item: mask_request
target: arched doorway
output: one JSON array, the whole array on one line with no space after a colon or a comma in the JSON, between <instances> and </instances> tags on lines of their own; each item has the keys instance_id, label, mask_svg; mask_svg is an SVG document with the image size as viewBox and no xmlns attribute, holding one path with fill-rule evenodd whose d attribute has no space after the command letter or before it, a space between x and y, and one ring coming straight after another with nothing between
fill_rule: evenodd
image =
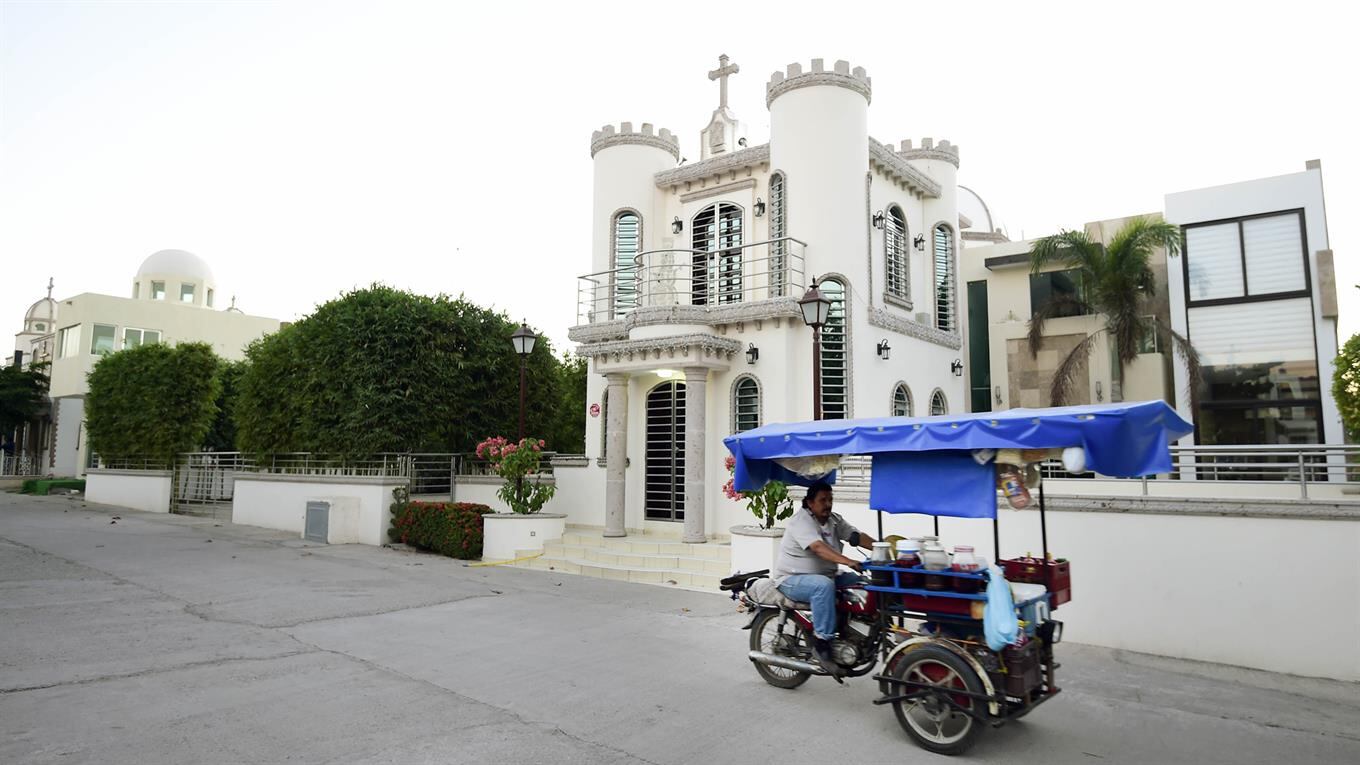
<instances>
[{"instance_id":1,"label":"arched doorway","mask_svg":"<svg viewBox=\"0 0 1360 765\"><path fill-rule=\"evenodd\" d=\"M683 382L670 381L658 384L646 396L645 490L645 520L684 521L685 413L685 386Z\"/></svg>"}]
</instances>

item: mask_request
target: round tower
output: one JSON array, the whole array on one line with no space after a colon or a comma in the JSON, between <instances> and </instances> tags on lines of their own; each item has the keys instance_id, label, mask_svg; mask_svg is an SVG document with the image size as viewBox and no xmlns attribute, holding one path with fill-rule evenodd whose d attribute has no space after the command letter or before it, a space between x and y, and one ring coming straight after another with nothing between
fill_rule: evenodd
<instances>
[{"instance_id":1,"label":"round tower","mask_svg":"<svg viewBox=\"0 0 1360 765\"><path fill-rule=\"evenodd\" d=\"M670 222L659 219L661 209L654 177L656 173L674 167L680 157L678 140L667 128L655 132L652 123L643 123L637 132L631 122L624 122L618 127L607 125L592 134L591 150L594 165L592 233L592 272L601 272L615 269L613 242L617 235L627 246L635 246L638 252L656 247L662 232L670 233ZM636 215L639 228L636 245L630 245L627 230L617 230L620 213L625 214L624 226L633 225L626 217L629 212Z\"/></svg>"},{"instance_id":2,"label":"round tower","mask_svg":"<svg viewBox=\"0 0 1360 765\"><path fill-rule=\"evenodd\" d=\"M867 110L871 97L871 81L862 67L851 68L847 61L837 61L831 70L826 70L821 59L812 59L810 71L795 63L772 75L765 90L770 116L770 146L771 170L784 173L789 221L788 235L807 242L804 278L830 273L845 273L859 289L866 283L865 260L868 232L866 204L866 179L869 166L868 151Z\"/></svg>"}]
</instances>

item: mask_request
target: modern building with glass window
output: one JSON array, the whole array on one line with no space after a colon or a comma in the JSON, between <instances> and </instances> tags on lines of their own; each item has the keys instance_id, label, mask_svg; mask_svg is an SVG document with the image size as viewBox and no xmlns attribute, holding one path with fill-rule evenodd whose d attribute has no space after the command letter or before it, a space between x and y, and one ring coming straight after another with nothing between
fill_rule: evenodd
<instances>
[{"instance_id":1,"label":"modern building with glass window","mask_svg":"<svg viewBox=\"0 0 1360 765\"><path fill-rule=\"evenodd\" d=\"M1183 254L1171 259L1160 249L1153 258L1154 298L1148 302L1148 317L1188 339L1199 355L1202 383L1192 397L1186 367L1155 335L1147 337L1120 380L1105 336L1097 337L1088 363L1077 372L1071 403L1164 399L1195 423L1195 432L1181 443L1209 446L1345 443L1329 381L1337 350L1337 302L1333 258L1328 242L1320 162L1310 161L1303 172L1165 195L1165 212L1148 214L1178 225L1182 232ZM1085 287L1077 273L1056 265L1036 274L1030 268L1031 241L1008 242L1003 235L976 238L965 231L966 248L960 265L966 285L970 407L974 411L1050 405L1049 387L1057 365L1081 340L1105 326L1105 319L1074 306L1046 323L1044 349L1031 355L1026 339L1030 317L1054 301L1083 297ZM1087 236L1104 243L1131 218L1086 223Z\"/></svg>"},{"instance_id":2,"label":"modern building with glass window","mask_svg":"<svg viewBox=\"0 0 1360 765\"><path fill-rule=\"evenodd\" d=\"M26 428L19 448L27 454L38 454L39 472L61 475L81 475L91 460L84 430L84 400L87 376L102 355L148 343L206 342L224 359L243 359L245 347L253 340L280 329L279 320L247 315L235 307L234 297L225 309L220 308L215 277L206 260L183 250L160 250L145 259L134 278L129 298L85 292L59 301L48 297L34 305L26 315L24 331L16 334L15 351L23 363L50 362L50 415Z\"/></svg>"},{"instance_id":3,"label":"modern building with glass window","mask_svg":"<svg viewBox=\"0 0 1360 765\"><path fill-rule=\"evenodd\" d=\"M611 537L640 529L679 533L690 543L728 534L730 526L750 521L742 504L723 497L725 435L769 423L813 418L813 331L804 323L798 302L815 280L831 306L820 336L820 408L827 419L961 411L966 409L957 256L960 221L956 180L960 150L946 141L880 143L867 134L872 84L864 69L818 59L773 73L762 89L771 127L768 142L751 142L728 102L728 80L739 68L723 56L708 78L719 81L719 104L699 133L699 145L682 150L679 136L649 124L608 125L593 134L593 243L589 273L578 280L579 313L569 335L592 364L587 393L596 416L588 421L587 448L605 499L598 522Z\"/></svg>"}]
</instances>

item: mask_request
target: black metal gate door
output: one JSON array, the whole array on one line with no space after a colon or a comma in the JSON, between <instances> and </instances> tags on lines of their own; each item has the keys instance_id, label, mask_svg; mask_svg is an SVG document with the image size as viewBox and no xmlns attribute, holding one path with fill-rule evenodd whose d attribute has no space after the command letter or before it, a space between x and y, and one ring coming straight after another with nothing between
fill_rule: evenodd
<instances>
[{"instance_id":1,"label":"black metal gate door","mask_svg":"<svg viewBox=\"0 0 1360 765\"><path fill-rule=\"evenodd\" d=\"M645 500L645 519L650 520L684 521L684 449L685 427L685 384L680 382L666 382L655 387L647 394L646 405Z\"/></svg>"}]
</instances>

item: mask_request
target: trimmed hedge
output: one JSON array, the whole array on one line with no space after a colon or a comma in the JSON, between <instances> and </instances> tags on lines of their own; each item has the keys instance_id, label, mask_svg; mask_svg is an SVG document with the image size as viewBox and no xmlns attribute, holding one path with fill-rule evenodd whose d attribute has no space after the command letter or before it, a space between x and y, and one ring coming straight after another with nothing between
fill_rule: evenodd
<instances>
[{"instance_id":1,"label":"trimmed hedge","mask_svg":"<svg viewBox=\"0 0 1360 765\"><path fill-rule=\"evenodd\" d=\"M48 496L51 490L58 489L74 489L84 492L86 483L84 479L29 479L22 482L20 493L41 496Z\"/></svg>"},{"instance_id":2,"label":"trimmed hedge","mask_svg":"<svg viewBox=\"0 0 1360 765\"><path fill-rule=\"evenodd\" d=\"M393 523L388 535L392 540L460 559L479 559L482 554L484 534L482 516L493 512L487 505L474 503L412 501L398 504L394 507Z\"/></svg>"}]
</instances>

